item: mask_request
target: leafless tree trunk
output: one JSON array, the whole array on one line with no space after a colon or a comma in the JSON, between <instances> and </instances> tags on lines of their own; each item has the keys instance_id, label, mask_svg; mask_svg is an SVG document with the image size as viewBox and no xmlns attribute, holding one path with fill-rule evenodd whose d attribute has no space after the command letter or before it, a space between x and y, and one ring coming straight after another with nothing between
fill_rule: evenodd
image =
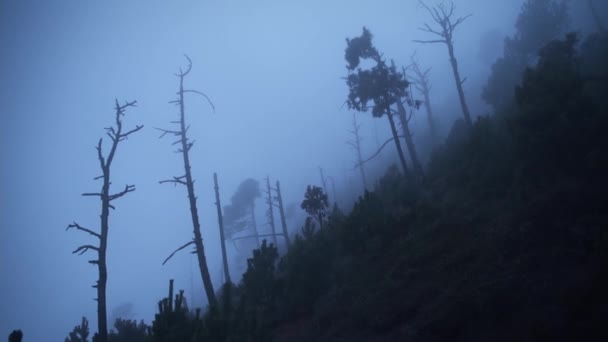
<instances>
[{"instance_id":1,"label":"leafless tree trunk","mask_svg":"<svg viewBox=\"0 0 608 342\"><path fill-rule=\"evenodd\" d=\"M225 279L227 283L231 283L231 281L228 264L225 244L225 240L223 218L221 204L219 193L219 187L216 173L214 173L214 187L216 200L215 204L217 209L218 221L220 236L220 240L222 252L223 263Z\"/></svg>"},{"instance_id":2,"label":"leafless tree trunk","mask_svg":"<svg viewBox=\"0 0 608 342\"><path fill-rule=\"evenodd\" d=\"M393 137L398 153L403 170L406 177L411 180L412 179L412 175L409 169L408 169L406 161L404 156L399 137L400 137L397 131L391 111L389 110L387 113L387 115Z\"/></svg>"},{"instance_id":3,"label":"leafless tree trunk","mask_svg":"<svg viewBox=\"0 0 608 342\"><path fill-rule=\"evenodd\" d=\"M276 187L277 199L280 216L283 234L285 238L286 243L288 250L290 247L290 239L288 234L286 220L284 212L284 209L280 185L279 181L277 179L276 183Z\"/></svg>"},{"instance_id":4,"label":"leafless tree trunk","mask_svg":"<svg viewBox=\"0 0 608 342\"><path fill-rule=\"evenodd\" d=\"M403 103L399 100L397 103L397 107L399 116L401 123L403 133L407 148L411 158L413 166L415 172L419 178L423 178L424 176L422 167L418 157L414 142L412 136L412 134L409 128L409 122L411 118L411 115L408 117Z\"/></svg>"},{"instance_id":5,"label":"leafless tree trunk","mask_svg":"<svg viewBox=\"0 0 608 342\"><path fill-rule=\"evenodd\" d=\"M364 190L367 190L367 182L364 168L363 163L361 149L361 138L359 133L360 129L360 126L357 121L355 112L353 115L353 128L350 132L354 137L354 139L347 142L347 144L351 146L355 152L357 160L354 167L359 169Z\"/></svg>"},{"instance_id":6,"label":"leafless tree trunk","mask_svg":"<svg viewBox=\"0 0 608 342\"><path fill-rule=\"evenodd\" d=\"M430 93L431 87L429 80L429 75L431 68L422 71L417 61L412 56L411 60L412 64L410 66L414 73L414 75L409 77L414 83L414 85L418 91L422 93L424 97L424 104L427 116L432 145L436 146L438 137L435 119L433 115L430 97Z\"/></svg>"},{"instance_id":7,"label":"leafless tree trunk","mask_svg":"<svg viewBox=\"0 0 608 342\"><path fill-rule=\"evenodd\" d=\"M255 216L255 206L256 205L252 204L251 209L251 217L254 233L255 238L256 236L256 241L257 247L259 250L260 246L259 235L257 227L257 224Z\"/></svg>"},{"instance_id":8,"label":"leafless tree trunk","mask_svg":"<svg viewBox=\"0 0 608 342\"><path fill-rule=\"evenodd\" d=\"M433 7L430 7L421 1L420 5L428 11L434 21L440 26L440 30L432 29L427 23L420 30L437 35L440 39L428 40L414 40L414 42L423 43L444 43L448 48L448 52L458 93L461 106L466 123L470 125L472 124L470 113L466 101L462 85L467 80L460 77L457 61L455 57L453 41L453 33L456 27L471 15L460 17L453 21L454 4L453 1L448 9L443 3Z\"/></svg>"},{"instance_id":9,"label":"leafless tree trunk","mask_svg":"<svg viewBox=\"0 0 608 342\"><path fill-rule=\"evenodd\" d=\"M194 238L173 252L162 264L166 263L176 252L185 248L190 245L194 245L198 260L202 280L210 307L211 306L217 306L217 301L210 276L206 259L200 225L194 188L194 181L192 177L189 156L189 151L195 143L187 138L187 132L189 128L185 122L185 114L184 93L193 93L198 94L206 98L214 110L213 104L205 94L196 90L184 89L183 83L184 77L188 75L191 70L192 64L189 57L185 56L188 61L188 66L185 72L180 67L180 73L175 75L180 78L180 85L177 99L169 102L179 105L180 111L180 116L179 121L172 121L180 127L176 130L171 130L159 129L163 132L161 137L167 134L173 135L180 138L172 144L182 146L176 151L182 154L185 174L181 176L168 180L160 181L160 183L169 183L180 184L186 186L187 190L193 227Z\"/></svg>"},{"instance_id":10,"label":"leafless tree trunk","mask_svg":"<svg viewBox=\"0 0 608 342\"><path fill-rule=\"evenodd\" d=\"M266 202L268 206L267 213L268 222L271 228L273 241L275 247L278 246L276 236L276 231L274 222L273 205L272 193L271 190L269 176L266 177L267 187L267 198Z\"/></svg>"},{"instance_id":11,"label":"leafless tree trunk","mask_svg":"<svg viewBox=\"0 0 608 342\"><path fill-rule=\"evenodd\" d=\"M123 105L120 105L116 99L115 104L115 126L105 128L106 134L110 137L112 144L106 159L103 154L102 149L103 139L99 139L96 148L102 174L94 179L103 181L101 192L97 193L83 193L82 196L95 196L100 198L101 202L100 229L100 234L75 222L69 225L66 229L73 228L87 233L100 240L97 246L89 244L80 246L72 253L77 253L81 255L90 250L97 252L97 259L89 260L89 263L98 265L99 278L97 282L93 287L97 289L98 335L98 341L103 342L107 342L108 338L106 300L107 270L106 257L109 226L109 217L110 209L116 209L111 203L115 200L130 192L135 191L135 185L126 185L123 191L114 194L110 194L110 187L111 183L110 178L111 167L119 142L126 140L128 136L140 130L144 125L138 125L133 129L123 133L122 121L126 108L135 106L137 101L127 102Z\"/></svg>"}]
</instances>

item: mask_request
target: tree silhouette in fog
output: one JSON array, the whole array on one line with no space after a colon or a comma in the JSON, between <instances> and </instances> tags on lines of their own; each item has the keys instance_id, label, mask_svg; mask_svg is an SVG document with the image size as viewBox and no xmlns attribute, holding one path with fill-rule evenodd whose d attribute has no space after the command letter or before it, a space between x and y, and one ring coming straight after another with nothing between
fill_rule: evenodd
<instances>
[{"instance_id":1,"label":"tree silhouette in fog","mask_svg":"<svg viewBox=\"0 0 608 342\"><path fill-rule=\"evenodd\" d=\"M320 228L322 229L324 225L324 222L329 212L329 207L328 196L324 193L322 188L315 186L311 186L309 185L305 193L305 197L301 204L301 208L306 211L310 218L314 219L318 223Z\"/></svg>"},{"instance_id":2,"label":"tree silhouette in fog","mask_svg":"<svg viewBox=\"0 0 608 342\"><path fill-rule=\"evenodd\" d=\"M463 114L466 123L472 125L471 117L462 86L466 79L461 78L456 57L455 56L453 34L455 29L471 15L468 15L463 17L453 18L454 12L454 5L452 1L449 7L442 3L435 6L431 7L420 1L420 5L427 11L433 20L440 27L435 29L425 23L423 28L419 30L439 36L435 39L425 40L413 40L419 43L431 43L429 44L439 43L446 44L450 61Z\"/></svg>"},{"instance_id":3,"label":"tree silhouette in fog","mask_svg":"<svg viewBox=\"0 0 608 342\"><path fill-rule=\"evenodd\" d=\"M564 2L553 0L527 0L522 7L515 26L517 32L511 37L504 38L503 55L493 64L491 74L482 92L482 98L496 109L501 109L512 103L516 86L521 82L523 73L527 67L534 63L541 48L549 42L565 32L568 28L569 16Z\"/></svg>"},{"instance_id":4,"label":"tree silhouette in fog","mask_svg":"<svg viewBox=\"0 0 608 342\"><path fill-rule=\"evenodd\" d=\"M407 165L395 123L393 117L394 113L390 106L396 105L408 147L414 166L414 172L421 177L422 172L409 131L408 123L403 106L402 98L410 98L407 90L409 83L402 72L398 72L394 64L389 67L372 43L372 33L364 26L362 35L352 39L346 39L347 45L345 52L345 58L347 62L347 69L349 73L346 80L349 91L347 102L349 108L357 111L366 112L369 108L367 103L372 102L372 113L374 117L381 117L385 114L388 119L395 144L403 170L408 178L413 178ZM375 63L374 67L365 70L359 67L361 60L370 60ZM390 140L382 145L379 150L372 158L387 144Z\"/></svg>"},{"instance_id":5,"label":"tree silhouette in fog","mask_svg":"<svg viewBox=\"0 0 608 342\"><path fill-rule=\"evenodd\" d=\"M179 120L171 122L179 126L174 130L159 129L162 133L161 138L168 134L179 139L172 143L179 146L176 152L181 154L183 159L184 175L180 176L175 176L171 179L158 182L161 183L172 183L176 185L184 185L187 190L190 210L193 227L193 239L175 250L163 263L164 264L178 251L183 249L191 245L194 245L198 261L200 273L207 297L210 306L216 306L217 302L207 263L201 231L201 227L197 207L197 198L194 191L194 182L191 169L189 152L195 141L188 138L187 133L190 126L186 124L185 113L185 94L192 93L203 96L209 103L215 112L215 107L208 97L203 93L197 90L184 89L184 79L190 72L192 68L192 62L186 54L185 56L189 64L184 72L180 67L180 72L176 75L179 79L178 99L169 102L179 106Z\"/></svg>"},{"instance_id":6,"label":"tree silhouette in fog","mask_svg":"<svg viewBox=\"0 0 608 342\"><path fill-rule=\"evenodd\" d=\"M98 266L99 279L93 287L97 289L97 294L98 332L96 341L102 342L106 342L108 333L107 324L106 292L107 278L108 274L106 260L107 243L109 227L109 219L110 209L116 209L112 202L135 190L135 185L126 185L123 191L112 194L110 193L111 179L110 181L111 168L119 143L125 140L132 134L143 128L143 125L138 125L133 129L127 131L123 131L122 118L125 114L126 109L136 105L136 101L127 102L121 106L115 99L115 125L105 128L106 134L110 139L112 143L108 153L105 157L102 150L103 139L100 138L96 147L98 159L102 174L94 179L103 181L100 193L83 193L82 196L100 197L101 203L101 213L100 232L96 232L75 222L69 225L66 230L72 228L82 231L91 235L100 241L98 245L87 244L79 246L73 253L77 253L81 255L90 250L97 253L97 259L89 260L89 263Z\"/></svg>"}]
</instances>

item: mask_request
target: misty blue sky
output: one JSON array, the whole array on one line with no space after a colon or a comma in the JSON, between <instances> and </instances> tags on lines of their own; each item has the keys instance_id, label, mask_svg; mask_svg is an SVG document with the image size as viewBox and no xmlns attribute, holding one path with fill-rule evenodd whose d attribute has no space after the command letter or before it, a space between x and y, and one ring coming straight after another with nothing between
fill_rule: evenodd
<instances>
[{"instance_id":1,"label":"misty blue sky","mask_svg":"<svg viewBox=\"0 0 608 342\"><path fill-rule=\"evenodd\" d=\"M155 127L169 127L169 121L177 119L177 108L167 102L174 99L179 83L173 72L186 65L183 52L193 59L192 73L185 79L186 87L205 92L216 105L215 115L202 97L190 96L186 99L187 119L191 123L190 138L196 140L191 157L205 244L212 278L217 287L221 282L219 245L211 175L218 171L222 200L226 205L239 183L247 177L280 179L286 204L300 203L307 184L319 184L318 166L335 179L338 192L360 192L358 174L352 170L353 153L347 145L352 114L342 105L346 98L344 50L346 37L358 36L364 24L373 32L376 47L399 65L406 65L414 50L423 66L432 66L433 99L436 111L446 130L450 119L460 114L444 45L419 45L410 41L432 37L416 29L428 18L415 0L370 1L30 1L6 0L0 1L0 164L0 339L14 329L23 328L26 341L62 340L84 314L96 331L95 282L98 270L85 262L91 258L70 253L82 243L93 242L88 235L64 229L72 221L98 229L100 201L79 194L98 191L101 183L92 179L100 174L94 145L114 119L113 102L138 100L138 107L127 110L124 127L145 124L144 129L119 145L112 172L113 190L121 190L125 184L136 184L137 190L118 200L110 217L108 311L125 302L133 303L133 318L152 321L157 301L167 294L168 279L175 278L177 289L184 289L192 307L205 304L194 256L183 252L163 267L161 263L170 252L191 238L192 231L185 189L157 182L183 173L181 157L173 152L172 139L159 139ZM521 1L456 1L458 14L474 14L457 31L455 41L462 75L469 77L465 89L476 116L486 111L478 96L490 66L478 60L480 36L486 31L495 30L502 34L511 34ZM375 152L374 125L369 114L358 114L364 138L364 155ZM414 130L419 138L425 135L424 117L415 117ZM384 118L374 123L382 141L389 135ZM269 231L263 224L262 200L258 201L260 231ZM392 146L383 153L393 158ZM291 222L290 231L297 231L296 222Z\"/></svg>"}]
</instances>

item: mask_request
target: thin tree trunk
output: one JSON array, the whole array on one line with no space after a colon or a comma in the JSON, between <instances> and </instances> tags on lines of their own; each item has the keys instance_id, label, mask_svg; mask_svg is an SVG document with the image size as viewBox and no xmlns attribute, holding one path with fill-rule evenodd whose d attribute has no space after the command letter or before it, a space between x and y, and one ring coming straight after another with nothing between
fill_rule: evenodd
<instances>
[{"instance_id":1,"label":"thin tree trunk","mask_svg":"<svg viewBox=\"0 0 608 342\"><path fill-rule=\"evenodd\" d=\"M272 233L273 241L276 248L278 246L277 242L275 226L274 221L273 207L273 203L269 177L266 178L267 184L267 194L268 214L269 224L270 224Z\"/></svg>"},{"instance_id":2,"label":"thin tree trunk","mask_svg":"<svg viewBox=\"0 0 608 342\"><path fill-rule=\"evenodd\" d=\"M420 178L424 178L423 170L417 154L416 150L409 127L406 110L400 100L397 101L397 106L406 144L413 164L414 171Z\"/></svg>"},{"instance_id":3,"label":"thin tree trunk","mask_svg":"<svg viewBox=\"0 0 608 342\"><path fill-rule=\"evenodd\" d=\"M431 142L433 146L437 146L437 130L435 122L433 115L429 92L428 88L426 83L422 86L423 88L424 104L427 116L428 123L431 137Z\"/></svg>"},{"instance_id":4,"label":"thin tree trunk","mask_svg":"<svg viewBox=\"0 0 608 342\"><path fill-rule=\"evenodd\" d=\"M216 203L217 212L221 246L223 262L225 281L230 284L231 281L228 264L227 257L225 242L225 236L224 231L223 218L219 193L219 187L218 182L217 175L218 174L214 173L214 187L215 191Z\"/></svg>"},{"instance_id":5,"label":"thin tree trunk","mask_svg":"<svg viewBox=\"0 0 608 342\"><path fill-rule=\"evenodd\" d=\"M355 149L357 159L357 168L359 169L364 190L367 190L367 182L364 168L363 164L363 160L361 150L361 139L359 133L360 127L356 119L356 115L357 114L353 113L353 129L351 132L354 136L355 140L348 143ZM376 141L377 139L377 133L376 135Z\"/></svg>"},{"instance_id":6,"label":"thin tree trunk","mask_svg":"<svg viewBox=\"0 0 608 342\"><path fill-rule=\"evenodd\" d=\"M286 220L284 212L284 210L280 185L279 181L277 179L276 184L276 188L278 203L279 210L282 228L288 250L290 247L290 239L288 234Z\"/></svg>"},{"instance_id":7,"label":"thin tree trunk","mask_svg":"<svg viewBox=\"0 0 608 342\"><path fill-rule=\"evenodd\" d=\"M255 206L253 203L251 206L251 217L253 226L254 234L256 238L256 242L258 250L260 247L259 235L258 233L257 224L255 216Z\"/></svg>"},{"instance_id":8,"label":"thin tree trunk","mask_svg":"<svg viewBox=\"0 0 608 342\"><path fill-rule=\"evenodd\" d=\"M111 202L136 189L133 185L127 185L123 191L114 194L110 194L110 187L111 183L110 179L112 162L119 142L125 140L130 135L140 130L144 126L139 126L123 134L121 117L123 116L126 108L135 105L137 101L129 102L121 106L116 99L115 116L115 126L106 128L106 134L112 139L112 143L109 153L105 159L102 152L102 144L103 140L100 138L96 147L102 175L94 179L103 179L101 192L97 193L83 193L82 196L97 196L101 199L100 229L100 233L97 233L76 223L68 225L68 229L72 227L99 238L99 246L89 245L82 245L72 252L82 254L90 250L96 251L98 259L93 260L89 260L89 263L97 265L99 276L97 283L92 287L96 288L97 296L98 329L96 341L103 342L107 342L108 338L106 292L108 276L106 259L109 228L109 218L110 208L114 208Z\"/></svg>"},{"instance_id":9,"label":"thin tree trunk","mask_svg":"<svg viewBox=\"0 0 608 342\"><path fill-rule=\"evenodd\" d=\"M208 302L210 306L217 306L217 301L210 276L206 259L197 208L196 200L195 196L188 151L192 145L187 140L186 133L184 99L184 94L183 81L184 75L182 74L180 78L180 89L179 93L180 115L181 145L184 164L186 184L187 189L191 215L193 225L194 241L202 280L207 296Z\"/></svg>"},{"instance_id":10,"label":"thin tree trunk","mask_svg":"<svg viewBox=\"0 0 608 342\"><path fill-rule=\"evenodd\" d=\"M406 160L405 160L400 141L394 121L392 115L389 110L386 114L388 118L390 125L391 130L395 144L405 176L409 179L413 178L407 166Z\"/></svg>"},{"instance_id":11,"label":"thin tree trunk","mask_svg":"<svg viewBox=\"0 0 608 342\"><path fill-rule=\"evenodd\" d=\"M447 40L446 43L448 47L449 56L458 93L461 106L465 120L468 125L472 125L472 121L464 93L463 87L462 86L464 82L460 77L457 61L455 57L454 52L453 44L451 40Z\"/></svg>"}]
</instances>

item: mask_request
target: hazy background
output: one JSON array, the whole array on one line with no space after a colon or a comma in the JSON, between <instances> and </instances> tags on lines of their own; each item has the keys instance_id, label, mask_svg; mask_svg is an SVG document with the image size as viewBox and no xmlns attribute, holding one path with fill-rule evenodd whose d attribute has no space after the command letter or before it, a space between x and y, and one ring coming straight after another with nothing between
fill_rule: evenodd
<instances>
[{"instance_id":1,"label":"hazy background","mask_svg":"<svg viewBox=\"0 0 608 342\"><path fill-rule=\"evenodd\" d=\"M127 127L144 124L144 129L120 145L112 169L113 190L121 190L125 184L135 184L138 190L116 201L116 210L111 212L108 254L108 312L122 305L125 318L153 320L157 301L167 295L168 279L175 279L177 289L185 289L190 306L204 306L205 299L194 255L182 251L163 267L161 263L170 252L192 238L191 223L185 189L157 182L184 173L180 154L173 153L172 139L159 139L155 127L170 128L169 121L177 119L177 108L167 102L174 99L179 80L172 74L187 65L182 53L187 53L193 61L192 73L185 80L187 88L203 91L213 100L217 110L214 115L204 99L191 94L186 98L187 120L191 123L190 138L196 140L191 157L206 252L214 285L222 283L218 232L211 175L218 171L222 201L226 205L240 182L247 178L280 180L286 205L300 203L307 184L320 184L318 166L335 179L339 200L361 193L359 174L352 169L354 155L345 142L350 139L352 113L343 106L348 90L342 78L346 75L344 56L345 38L359 36L363 24L372 31L376 47L399 65L409 65L409 56L416 51L423 68L432 66L434 108L444 132L449 129L452 118L461 116L445 46L413 44L412 39L433 38L417 29L428 17L415 0L371 1L45 1L2 0L0 7L0 246L0 338L5 338L12 329L23 328L26 341L61 341L84 314L90 320L91 332L96 331L96 294L91 285L97 280L97 268L87 263L90 257L70 254L78 246L93 240L85 233L64 230L74 220L87 227L99 228L99 199L79 196L83 192L98 192L101 183L92 179L101 174L94 146L114 119L113 101L138 100L138 107L129 109L123 123ZM502 53L502 36L512 33L522 1L482 0L456 0L457 15L473 14L455 33L455 48L470 107L475 116L489 112L478 96L494 58ZM370 114L360 113L365 156L371 154L390 135L385 118L373 121ZM421 142L427 133L423 113L413 119L415 136ZM259 199L257 216L260 233L270 231L265 222L263 200ZM229 242L234 280L240 279L235 270L245 266ZM390 162L396 154L390 145L379 159ZM482 36L499 37L479 49ZM297 220L290 221L291 232L299 230Z\"/></svg>"}]
</instances>

